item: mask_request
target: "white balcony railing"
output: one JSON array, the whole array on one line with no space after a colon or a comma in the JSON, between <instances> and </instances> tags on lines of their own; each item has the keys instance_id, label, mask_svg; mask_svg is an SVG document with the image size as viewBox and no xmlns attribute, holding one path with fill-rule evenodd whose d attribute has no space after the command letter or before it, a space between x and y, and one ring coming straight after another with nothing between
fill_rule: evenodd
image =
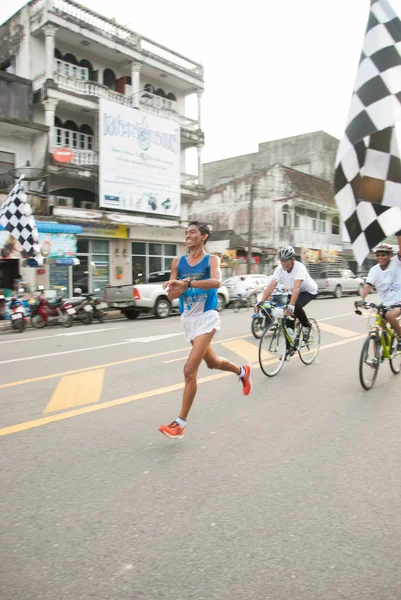
<instances>
[{"instance_id":1,"label":"white balcony railing","mask_svg":"<svg viewBox=\"0 0 401 600\"><path fill-rule=\"evenodd\" d=\"M198 176L196 175L189 174L185 173L181 173L181 184L186 187L195 187L199 185L198 182Z\"/></svg>"},{"instance_id":2,"label":"white balcony railing","mask_svg":"<svg viewBox=\"0 0 401 600\"><path fill-rule=\"evenodd\" d=\"M68 77L59 73L54 73L54 80L61 89L81 95L100 97L122 104L130 106L132 105L131 97L119 93L99 83L90 81L77 79L73 77Z\"/></svg>"},{"instance_id":3,"label":"white balcony railing","mask_svg":"<svg viewBox=\"0 0 401 600\"><path fill-rule=\"evenodd\" d=\"M33 23L40 25L48 19L46 12L55 14L69 22L75 23L86 29L95 30L103 36L126 45L160 61L189 74L203 81L203 66L187 58L182 55L138 34L127 27L116 23L114 19L109 19L71 0L31 0L30 5L30 18Z\"/></svg>"},{"instance_id":4,"label":"white balcony railing","mask_svg":"<svg viewBox=\"0 0 401 600\"><path fill-rule=\"evenodd\" d=\"M89 80L89 69L85 67L78 66L62 60L56 58L55 62L56 66L56 71L58 74L63 75L69 78L72 78L80 80Z\"/></svg>"},{"instance_id":5,"label":"white balcony railing","mask_svg":"<svg viewBox=\"0 0 401 600\"><path fill-rule=\"evenodd\" d=\"M293 229L293 240L295 244L303 245L314 244L338 245L342 246L343 244L341 235L337 234L323 232L319 232L303 229Z\"/></svg>"},{"instance_id":6,"label":"white balcony railing","mask_svg":"<svg viewBox=\"0 0 401 600\"><path fill-rule=\"evenodd\" d=\"M144 108L148 112L154 112L155 114L159 114L163 112L177 113L177 103L176 101L159 96L145 90L133 95L139 98L139 104L140 108Z\"/></svg>"},{"instance_id":7,"label":"white balcony railing","mask_svg":"<svg viewBox=\"0 0 401 600\"><path fill-rule=\"evenodd\" d=\"M73 151L73 156L71 164L80 165L94 166L98 165L98 153L93 150L94 146L94 136L62 128L56 127L54 131L54 150L58 148L67 148Z\"/></svg>"}]
</instances>

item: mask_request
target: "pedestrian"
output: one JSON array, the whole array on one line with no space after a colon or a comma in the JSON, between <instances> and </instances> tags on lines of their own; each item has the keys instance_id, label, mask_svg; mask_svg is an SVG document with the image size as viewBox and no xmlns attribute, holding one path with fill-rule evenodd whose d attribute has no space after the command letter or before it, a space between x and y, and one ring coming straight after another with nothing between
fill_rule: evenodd
<instances>
[{"instance_id":1,"label":"pedestrian","mask_svg":"<svg viewBox=\"0 0 401 600\"><path fill-rule=\"evenodd\" d=\"M249 286L247 285L245 276L241 276L236 285L236 291L235 289L236 296L235 307L235 311L238 312L241 306L241 303L246 302L247 305L247 295L249 288Z\"/></svg>"},{"instance_id":2,"label":"pedestrian","mask_svg":"<svg viewBox=\"0 0 401 600\"><path fill-rule=\"evenodd\" d=\"M218 357L212 348L211 343L216 332L220 330L220 316L216 309L218 304L217 290L221 284L220 260L217 256L208 254L204 247L210 235L210 230L206 224L194 220L188 225L185 236L188 253L174 259L171 266L170 280L162 285L168 292L168 297L170 301L178 298L182 324L186 335L186 340L193 346L184 367L184 379L185 383L181 409L178 417L168 425L159 426L159 431L170 438L183 438L187 422L187 418L197 391L197 375L202 359L210 369L215 369L231 372L238 375L242 384L244 395L250 394L252 387L252 368L250 364L238 366L223 358Z\"/></svg>"}]
</instances>

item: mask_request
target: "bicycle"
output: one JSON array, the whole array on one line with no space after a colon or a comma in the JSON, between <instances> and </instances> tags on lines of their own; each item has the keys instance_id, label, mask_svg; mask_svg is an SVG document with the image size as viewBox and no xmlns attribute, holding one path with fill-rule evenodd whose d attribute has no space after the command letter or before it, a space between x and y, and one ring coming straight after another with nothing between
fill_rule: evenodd
<instances>
[{"instance_id":1,"label":"bicycle","mask_svg":"<svg viewBox=\"0 0 401 600\"><path fill-rule=\"evenodd\" d=\"M318 355L320 347L320 330L317 321L311 318L309 319L310 327L310 332L307 338L304 329L298 319L293 319L294 323L294 336L290 333L285 314L288 305L276 305L272 307L272 315L276 320L270 325L265 330L259 344L259 363L262 371L267 377L272 377L278 374L282 368L286 360L289 360L297 352L302 362L306 365L312 364L316 359Z\"/></svg>"},{"instance_id":2,"label":"bicycle","mask_svg":"<svg viewBox=\"0 0 401 600\"><path fill-rule=\"evenodd\" d=\"M367 391L372 388L376 380L381 363L388 358L391 371L396 375L400 373L401 369L401 353L397 353L393 346L397 343L397 337L394 331L390 325L385 319L385 315L386 311L392 308L399 307L399 305L391 306L385 306L381 304L368 303L364 302L363 308L376 310L375 322L369 326L369 330L368 335L362 347L359 363L359 377L361 385ZM358 308L359 304L355 303L356 308L355 313L361 316L362 312Z\"/></svg>"}]
</instances>

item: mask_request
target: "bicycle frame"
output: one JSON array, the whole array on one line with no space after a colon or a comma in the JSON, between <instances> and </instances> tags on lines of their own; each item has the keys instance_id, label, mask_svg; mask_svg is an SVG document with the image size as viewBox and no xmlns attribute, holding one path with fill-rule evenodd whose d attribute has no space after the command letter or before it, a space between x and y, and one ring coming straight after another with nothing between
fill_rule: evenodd
<instances>
[{"instance_id":1,"label":"bicycle frame","mask_svg":"<svg viewBox=\"0 0 401 600\"><path fill-rule=\"evenodd\" d=\"M388 323L377 307L375 307L377 311L375 318L375 323L369 327L369 334L375 337L377 342L380 342L383 352L383 358L390 359L391 355L391 351L395 333L393 329Z\"/></svg>"}]
</instances>

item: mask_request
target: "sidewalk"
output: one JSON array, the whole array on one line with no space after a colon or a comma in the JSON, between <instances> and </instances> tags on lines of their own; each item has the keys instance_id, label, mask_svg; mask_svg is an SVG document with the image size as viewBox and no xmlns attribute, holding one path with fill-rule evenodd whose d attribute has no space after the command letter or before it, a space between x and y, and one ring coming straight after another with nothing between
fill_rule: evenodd
<instances>
[{"instance_id":1,"label":"sidewalk","mask_svg":"<svg viewBox=\"0 0 401 600\"><path fill-rule=\"evenodd\" d=\"M105 311L105 324L109 321L113 321L119 318L125 318L119 310L115 311L116 310ZM10 331L12 331L11 324L11 320L9 319L7 320L0 320L0 333ZM30 322L28 316L28 321L27 328L31 328ZM93 324L98 323L98 321L94 319ZM79 323L76 320L75 323Z\"/></svg>"}]
</instances>

